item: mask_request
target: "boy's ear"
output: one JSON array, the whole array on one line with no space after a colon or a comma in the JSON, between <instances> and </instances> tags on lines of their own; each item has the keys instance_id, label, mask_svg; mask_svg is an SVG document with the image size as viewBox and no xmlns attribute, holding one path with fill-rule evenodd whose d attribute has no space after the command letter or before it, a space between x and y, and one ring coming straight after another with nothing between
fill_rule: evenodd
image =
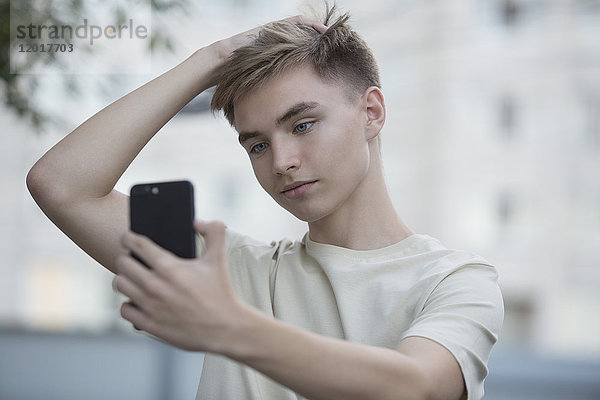
<instances>
[{"instance_id":1,"label":"boy's ear","mask_svg":"<svg viewBox=\"0 0 600 400\"><path fill-rule=\"evenodd\" d=\"M365 132L367 140L370 140L377 137L384 125L386 115L385 104L383 94L379 88L375 86L372 86L365 90L362 97L364 110L366 117Z\"/></svg>"}]
</instances>

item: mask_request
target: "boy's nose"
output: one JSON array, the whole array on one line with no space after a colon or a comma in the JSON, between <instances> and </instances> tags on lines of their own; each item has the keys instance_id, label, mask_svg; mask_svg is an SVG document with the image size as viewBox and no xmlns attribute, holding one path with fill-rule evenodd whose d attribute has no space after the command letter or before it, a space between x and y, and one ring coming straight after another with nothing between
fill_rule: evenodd
<instances>
[{"instance_id":1,"label":"boy's nose","mask_svg":"<svg viewBox=\"0 0 600 400\"><path fill-rule=\"evenodd\" d=\"M278 140L274 140L271 144L272 148L271 148L273 156L273 173L277 175L282 175L298 169L301 163L298 150L294 144L290 139L282 139Z\"/></svg>"}]
</instances>

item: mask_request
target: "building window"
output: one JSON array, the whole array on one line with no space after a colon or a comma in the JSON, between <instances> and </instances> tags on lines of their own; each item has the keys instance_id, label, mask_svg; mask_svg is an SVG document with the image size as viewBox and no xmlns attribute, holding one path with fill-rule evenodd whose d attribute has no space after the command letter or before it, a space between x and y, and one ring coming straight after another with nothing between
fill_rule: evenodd
<instances>
[{"instance_id":1,"label":"building window","mask_svg":"<svg viewBox=\"0 0 600 400\"><path fill-rule=\"evenodd\" d=\"M496 0L494 10L496 14L496 19L498 24L508 29L517 27L526 24L534 23L547 12L552 5L547 2L539 0Z\"/></svg>"},{"instance_id":2,"label":"building window","mask_svg":"<svg viewBox=\"0 0 600 400\"><path fill-rule=\"evenodd\" d=\"M504 343L517 344L521 345L531 343L533 335L533 329L535 314L535 309L533 299L522 294L515 293L514 295L505 297L505 314L504 323L502 329L502 339Z\"/></svg>"},{"instance_id":3,"label":"building window","mask_svg":"<svg viewBox=\"0 0 600 400\"><path fill-rule=\"evenodd\" d=\"M238 202L239 194L238 189L240 185L239 181L235 176L231 175L227 175L222 177L220 184L219 197L219 204L221 209L231 213L238 209Z\"/></svg>"},{"instance_id":4,"label":"building window","mask_svg":"<svg viewBox=\"0 0 600 400\"><path fill-rule=\"evenodd\" d=\"M500 226L505 227L510 225L514 222L514 218L516 213L516 205L515 196L510 192L508 190L504 190L498 195L496 205L497 218Z\"/></svg>"},{"instance_id":5,"label":"building window","mask_svg":"<svg viewBox=\"0 0 600 400\"><path fill-rule=\"evenodd\" d=\"M518 22L520 11L521 11L520 6L515 0L502 0L500 6L500 10L502 23L507 26L514 26Z\"/></svg>"},{"instance_id":6,"label":"building window","mask_svg":"<svg viewBox=\"0 0 600 400\"><path fill-rule=\"evenodd\" d=\"M574 5L576 10L579 15L588 16L596 16L600 15L600 0L577 0Z\"/></svg>"},{"instance_id":7,"label":"building window","mask_svg":"<svg viewBox=\"0 0 600 400\"><path fill-rule=\"evenodd\" d=\"M596 94L592 94L584 97L582 102L583 110L583 125L582 127L587 146L596 149L600 148L600 97Z\"/></svg>"},{"instance_id":8,"label":"building window","mask_svg":"<svg viewBox=\"0 0 600 400\"><path fill-rule=\"evenodd\" d=\"M500 133L504 139L510 139L515 136L516 131L518 111L516 102L513 96L509 94L505 94L500 97L498 104L498 125Z\"/></svg>"}]
</instances>

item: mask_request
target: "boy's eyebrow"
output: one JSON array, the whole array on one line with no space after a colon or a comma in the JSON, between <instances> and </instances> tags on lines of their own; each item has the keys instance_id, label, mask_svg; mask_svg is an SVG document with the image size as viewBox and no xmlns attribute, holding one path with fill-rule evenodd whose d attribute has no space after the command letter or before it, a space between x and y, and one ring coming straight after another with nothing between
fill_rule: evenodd
<instances>
[{"instance_id":1,"label":"boy's eyebrow","mask_svg":"<svg viewBox=\"0 0 600 400\"><path fill-rule=\"evenodd\" d=\"M297 115L311 110L318 107L320 104L317 102L299 102L290 107L283 115L276 120L276 125L281 125L290 119ZM242 145L248 140L255 137L261 134L258 132L254 131L252 132L240 132L238 136L238 140Z\"/></svg>"},{"instance_id":2,"label":"boy's eyebrow","mask_svg":"<svg viewBox=\"0 0 600 400\"><path fill-rule=\"evenodd\" d=\"M260 133L258 132L240 132L238 136L238 140L241 145L243 145L246 141L251 139L260 135Z\"/></svg>"},{"instance_id":3,"label":"boy's eyebrow","mask_svg":"<svg viewBox=\"0 0 600 400\"><path fill-rule=\"evenodd\" d=\"M311 110L319 106L319 103L315 102L301 102L294 105L287 110L282 116L277 119L277 125L281 125L288 120L297 115Z\"/></svg>"}]
</instances>

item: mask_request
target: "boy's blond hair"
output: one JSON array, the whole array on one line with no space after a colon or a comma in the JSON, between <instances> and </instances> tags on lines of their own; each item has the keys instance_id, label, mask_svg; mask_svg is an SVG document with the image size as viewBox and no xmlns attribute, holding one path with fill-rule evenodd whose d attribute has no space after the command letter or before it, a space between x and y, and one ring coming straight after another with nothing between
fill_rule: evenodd
<instances>
[{"instance_id":1,"label":"boy's blond hair","mask_svg":"<svg viewBox=\"0 0 600 400\"><path fill-rule=\"evenodd\" d=\"M262 85L271 78L275 77L292 68L302 65L311 65L315 71L326 82L341 86L351 103L370 86L381 87L377 63L367 45L347 23L350 17L348 13L341 15L332 22L336 9L335 5L331 8L327 5L323 23L329 27L324 34L320 34L313 27L286 22L277 22L266 25L259 33L253 43L239 48L234 51L222 69L212 98L211 111L222 110L229 123L234 126L235 117L234 103Z\"/></svg>"}]
</instances>

